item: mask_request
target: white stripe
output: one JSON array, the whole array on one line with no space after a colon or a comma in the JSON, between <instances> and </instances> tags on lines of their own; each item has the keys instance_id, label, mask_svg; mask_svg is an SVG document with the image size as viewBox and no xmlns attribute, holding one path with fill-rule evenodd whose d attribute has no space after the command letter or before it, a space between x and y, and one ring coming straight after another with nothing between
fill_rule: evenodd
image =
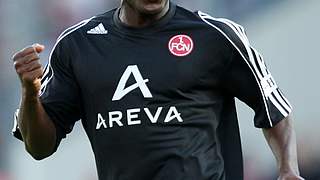
<instances>
[{"instance_id":1,"label":"white stripe","mask_svg":"<svg viewBox=\"0 0 320 180\"><path fill-rule=\"evenodd\" d=\"M43 79L42 77L41 82L44 78L48 78L45 76L47 76L50 70L50 60L52 55L52 51L53 52L58 41L60 41L61 38L64 34L65 33L69 30L75 27L80 25L86 21L81 21L81 22L68 28L62 32L60 36L57 38L56 43L50 54L49 59L49 63L46 65L45 70L43 75ZM43 88L42 84L41 87L42 88Z\"/></svg>"},{"instance_id":2,"label":"white stripe","mask_svg":"<svg viewBox=\"0 0 320 180\"><path fill-rule=\"evenodd\" d=\"M243 28L239 25L229 20L222 18L216 18L218 19L213 19L224 23L227 25L235 32L242 42L249 56L249 59L253 68L255 71L257 76L261 83L264 78L264 76L259 72L256 62L255 64L254 54L252 53L250 44L248 39L244 33L244 32ZM262 88L264 93L262 95L266 98L270 95L272 91L267 93L264 90L264 88ZM258 59L258 56L257 54L256 57ZM242 29L239 29L237 28L241 28ZM258 63L259 61L257 59Z\"/></svg>"},{"instance_id":3,"label":"white stripe","mask_svg":"<svg viewBox=\"0 0 320 180\"><path fill-rule=\"evenodd\" d=\"M249 43L249 41L246 36L244 32L244 30L241 25L238 24L228 19L222 18L214 18L214 20L222 21L223 22L227 24L231 24L229 26L231 25L235 27L237 30L240 35L241 33L242 38L244 38L244 41L248 41Z\"/></svg>"},{"instance_id":4,"label":"white stripe","mask_svg":"<svg viewBox=\"0 0 320 180\"><path fill-rule=\"evenodd\" d=\"M281 111L286 111L282 108L284 107L289 113L291 110L291 109L287 104L285 101L280 95L277 90L278 86L277 87L276 83L271 75L271 74L267 69L266 65L265 65L261 55L258 53L256 49L252 48L254 51L256 55L259 65L264 77L268 77L268 80L270 77L272 81L274 84L274 86L271 91L270 89L271 92L268 92L267 96L269 95L273 96L274 93L274 98L278 100L282 106L281 105L282 109ZM263 82L263 79L262 80ZM273 94L272 93L273 91Z\"/></svg>"},{"instance_id":5,"label":"white stripe","mask_svg":"<svg viewBox=\"0 0 320 180\"><path fill-rule=\"evenodd\" d=\"M285 117L286 115L282 113L286 111L290 112L291 110L286 103L285 103L283 98L278 94L277 89L278 87L273 79L272 75L267 70L267 68L262 58L262 57L255 48L251 47L254 52L257 59L258 64L255 63L254 59L251 60L257 73L259 76L261 83L265 78L267 79L271 78L274 85L270 90L270 92L265 92L265 95L266 97L271 96L275 96L272 98L274 98L280 102L280 106L279 103L276 101L271 101L279 110ZM260 67L262 74L263 75L260 75L257 65ZM273 95L272 93L273 91ZM248 39L247 40L248 42Z\"/></svg>"},{"instance_id":6,"label":"white stripe","mask_svg":"<svg viewBox=\"0 0 320 180\"><path fill-rule=\"evenodd\" d=\"M50 60L47 65L45 67L44 73L42 78L41 81L45 78L46 78L49 73L49 68L50 70L49 64ZM42 89L42 86L41 87Z\"/></svg>"},{"instance_id":7,"label":"white stripe","mask_svg":"<svg viewBox=\"0 0 320 180\"><path fill-rule=\"evenodd\" d=\"M14 134L18 129L18 118L19 110L18 108L14 114L14 123L12 131Z\"/></svg>"},{"instance_id":8,"label":"white stripe","mask_svg":"<svg viewBox=\"0 0 320 180\"><path fill-rule=\"evenodd\" d=\"M278 88L275 81L274 81L263 60L261 55L253 48L250 46L249 41L246 35L245 34L244 29L239 25L227 19L221 18L215 18L211 17L210 19L224 22L226 24L233 30L244 44L247 50L253 66L261 82L266 78L269 77L267 81L270 77L274 85L270 90L270 92L265 92L264 94L266 97L271 96L279 101L281 105L276 101L272 101L272 103L276 103L277 104L273 104L280 110L278 111L285 112L286 110L291 113L291 109L288 105L286 99L281 97L277 90ZM256 64L252 53L250 48L252 48L257 59L258 64ZM260 74L259 70L258 70L257 65L260 66L261 72L264 74Z\"/></svg>"},{"instance_id":9,"label":"white stripe","mask_svg":"<svg viewBox=\"0 0 320 180\"><path fill-rule=\"evenodd\" d=\"M257 74L260 81L261 83L261 81L264 77L264 75L260 73L258 66L259 64L257 65L254 58L255 56L258 60L258 56L254 51L254 54L251 50L252 47L250 47L250 50L252 55L252 59L250 61L252 65L253 66L256 73ZM254 50L253 48L252 50Z\"/></svg>"},{"instance_id":10,"label":"white stripe","mask_svg":"<svg viewBox=\"0 0 320 180\"><path fill-rule=\"evenodd\" d=\"M274 94L276 99L279 100L280 104L285 108L287 112L291 112L291 109L280 95L277 90L273 91Z\"/></svg>"},{"instance_id":11,"label":"white stripe","mask_svg":"<svg viewBox=\"0 0 320 180\"><path fill-rule=\"evenodd\" d=\"M77 27L76 29L77 29L81 28L76 26L78 26L82 25L87 24L87 21L89 21L93 18L95 17L92 17L92 18L84 20L80 22L79 23L72 26L63 31L59 37L58 36L57 41L61 41L59 40L62 39L65 35L66 32L76 27Z\"/></svg>"},{"instance_id":12,"label":"white stripe","mask_svg":"<svg viewBox=\"0 0 320 180\"><path fill-rule=\"evenodd\" d=\"M262 61L261 57L259 53L255 48L251 47L256 58L259 66L262 72L263 76L266 76L268 73L265 71L262 70L266 70L267 69L265 65L265 64L262 63Z\"/></svg>"},{"instance_id":13,"label":"white stripe","mask_svg":"<svg viewBox=\"0 0 320 180\"><path fill-rule=\"evenodd\" d=\"M240 25L230 20L223 18L217 18L216 20L226 23L228 25L233 29L235 28L232 28L233 26L236 27L238 33L240 34L242 42L249 47L249 50L251 46L250 45L249 40L246 35L244 31L244 28ZM251 52L251 50L248 51ZM251 58L253 58L252 56Z\"/></svg>"},{"instance_id":14,"label":"white stripe","mask_svg":"<svg viewBox=\"0 0 320 180\"><path fill-rule=\"evenodd\" d=\"M67 36L80 28L84 26L92 20L95 16L91 18L83 21L65 30L62 34L57 40L50 54L49 58L48 69L46 73L49 73L49 68L52 72L52 75L47 79L45 81L41 86L41 91L39 96L42 96L43 94L46 90L47 84L50 82L54 75L54 72L51 66L51 62L53 53L55 49L61 40L65 38ZM71 30L69 29L75 28L73 27L77 27L75 29ZM44 78L47 78L45 73ZM70 30L69 32L66 31ZM68 33L65 33L66 32Z\"/></svg>"},{"instance_id":15,"label":"white stripe","mask_svg":"<svg viewBox=\"0 0 320 180\"><path fill-rule=\"evenodd\" d=\"M259 78L260 79L264 78L263 77L259 72L256 64L254 60L254 56L251 50L251 47L248 39L245 34L243 34L241 30L237 30L233 27L239 27L241 26L229 20L223 19L224 18L220 18L218 19L214 19L216 20L224 23L228 25L237 35L240 39L246 49L247 52L249 56L249 60L254 68L255 72L256 71Z\"/></svg>"},{"instance_id":16,"label":"white stripe","mask_svg":"<svg viewBox=\"0 0 320 180\"><path fill-rule=\"evenodd\" d=\"M198 11L198 13L201 19L209 25L216 29L217 30L223 35L224 35L231 44L235 47L247 64L252 72L253 72L255 78L257 83L258 83L259 88L262 95L264 94L263 90L259 82L259 80L254 71L251 67L248 61L240 50L230 38L219 28L205 19L205 18L209 18L210 19L215 20L215 19L207 14L204 13L200 11ZM270 115L267 103L265 98L263 98L264 103L266 110L266 111L270 126L272 127L273 125ZM241 37L240 39L242 39Z\"/></svg>"},{"instance_id":17,"label":"white stripe","mask_svg":"<svg viewBox=\"0 0 320 180\"><path fill-rule=\"evenodd\" d=\"M270 96L269 98L270 100L276 107L281 113L285 118L286 116L287 118L288 114L281 106L276 100L273 96Z\"/></svg>"},{"instance_id":18,"label":"white stripe","mask_svg":"<svg viewBox=\"0 0 320 180\"><path fill-rule=\"evenodd\" d=\"M277 88L277 92L281 98L284 102L286 106L287 106L289 110L287 111L292 111L292 107L290 103L282 93L279 88L278 90Z\"/></svg>"},{"instance_id":19,"label":"white stripe","mask_svg":"<svg viewBox=\"0 0 320 180\"><path fill-rule=\"evenodd\" d=\"M291 112L292 111L292 107L290 103L282 93L279 89L278 87L276 91L276 92L279 96L279 101L281 101L281 105L282 103L284 107L289 107L289 110L287 111ZM262 56L259 57L261 58L264 65L266 68L266 66L262 58ZM267 73L270 74L271 74L267 68L266 69ZM274 79L272 80L275 84L276 83Z\"/></svg>"},{"instance_id":20,"label":"white stripe","mask_svg":"<svg viewBox=\"0 0 320 180\"><path fill-rule=\"evenodd\" d=\"M289 106L292 112L293 107L292 106L285 96L284 95L280 90L278 90L280 94L281 94L283 98L287 103Z\"/></svg>"}]
</instances>

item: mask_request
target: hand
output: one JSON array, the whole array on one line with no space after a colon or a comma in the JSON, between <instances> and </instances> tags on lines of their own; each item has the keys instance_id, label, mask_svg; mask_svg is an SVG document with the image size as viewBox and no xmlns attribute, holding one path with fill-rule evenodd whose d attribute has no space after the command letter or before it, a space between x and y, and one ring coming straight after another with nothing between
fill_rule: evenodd
<instances>
[{"instance_id":1,"label":"hand","mask_svg":"<svg viewBox=\"0 0 320 180\"><path fill-rule=\"evenodd\" d=\"M23 91L23 92L33 96L34 97L38 95L41 88L41 78L43 74L43 71L42 66L40 62L40 58L38 54L42 52L43 51L45 47L42 45L38 44L34 44L34 45L27 47L20 51L15 54L12 58L14 62L14 66L17 73L20 79Z\"/></svg>"},{"instance_id":2,"label":"hand","mask_svg":"<svg viewBox=\"0 0 320 180\"><path fill-rule=\"evenodd\" d=\"M283 173L285 174L280 174L279 178L277 179L280 180L306 180L304 178L300 177L300 176L293 173Z\"/></svg>"}]
</instances>

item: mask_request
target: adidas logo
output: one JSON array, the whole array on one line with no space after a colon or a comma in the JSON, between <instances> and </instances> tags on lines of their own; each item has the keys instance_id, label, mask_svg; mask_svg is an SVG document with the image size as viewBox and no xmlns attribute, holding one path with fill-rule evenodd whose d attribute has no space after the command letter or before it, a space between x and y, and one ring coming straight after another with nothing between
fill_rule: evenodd
<instances>
[{"instance_id":1,"label":"adidas logo","mask_svg":"<svg viewBox=\"0 0 320 180\"><path fill-rule=\"evenodd\" d=\"M101 22L99 25L92 29L88 31L87 30L87 34L108 34L108 32L105 28Z\"/></svg>"}]
</instances>

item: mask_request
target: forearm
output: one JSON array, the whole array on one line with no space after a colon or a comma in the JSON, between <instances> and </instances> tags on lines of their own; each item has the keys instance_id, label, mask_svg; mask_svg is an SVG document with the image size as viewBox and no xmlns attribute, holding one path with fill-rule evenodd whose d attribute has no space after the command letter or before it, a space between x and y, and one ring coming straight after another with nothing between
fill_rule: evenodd
<instances>
[{"instance_id":1,"label":"forearm","mask_svg":"<svg viewBox=\"0 0 320 180\"><path fill-rule=\"evenodd\" d=\"M266 138L277 160L277 163L279 167L280 173L292 173L299 176L299 172L297 156L297 147L295 131L294 132L292 121L290 116L287 117L287 118L278 123L275 127L268 129L264 129L263 131Z\"/></svg>"},{"instance_id":2,"label":"forearm","mask_svg":"<svg viewBox=\"0 0 320 180\"><path fill-rule=\"evenodd\" d=\"M20 108L19 115L19 121L18 119L19 126L25 145L26 149L35 159L39 160L44 158L50 155L53 151L55 146L56 140L56 133L55 126L49 118L42 105L37 95L31 95L25 90L23 90Z\"/></svg>"}]
</instances>

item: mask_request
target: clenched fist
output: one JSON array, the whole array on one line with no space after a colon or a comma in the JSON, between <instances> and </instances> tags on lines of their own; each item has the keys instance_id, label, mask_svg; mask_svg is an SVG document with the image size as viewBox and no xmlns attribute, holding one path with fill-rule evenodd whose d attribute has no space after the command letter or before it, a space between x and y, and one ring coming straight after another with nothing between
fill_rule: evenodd
<instances>
[{"instance_id":1,"label":"clenched fist","mask_svg":"<svg viewBox=\"0 0 320 180\"><path fill-rule=\"evenodd\" d=\"M21 82L23 92L28 94L29 95L33 96L37 96L39 93L41 86L41 78L43 74L43 69L41 64L40 61L39 53L40 53L44 50L45 46L38 44L34 44L34 45L27 47L20 51L15 54L12 58L14 62L14 66L19 77Z\"/></svg>"}]
</instances>

